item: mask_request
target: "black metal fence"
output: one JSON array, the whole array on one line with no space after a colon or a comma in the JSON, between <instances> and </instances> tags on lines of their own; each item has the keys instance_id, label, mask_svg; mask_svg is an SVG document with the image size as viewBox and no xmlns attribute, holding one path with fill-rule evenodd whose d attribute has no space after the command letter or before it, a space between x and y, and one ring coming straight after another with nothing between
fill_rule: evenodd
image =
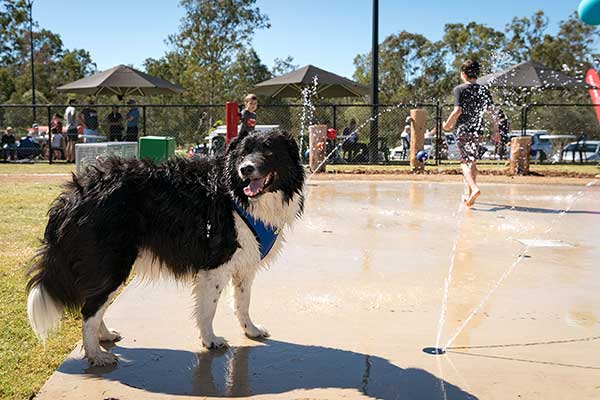
<instances>
[{"instance_id":1,"label":"black metal fence","mask_svg":"<svg viewBox=\"0 0 600 400\"><path fill-rule=\"evenodd\" d=\"M310 107L299 104L261 105L257 111L259 125L276 125L298 137L304 155L308 145L308 125L323 124L337 130L335 153L329 160L333 163L349 163L353 164L380 163L385 164L406 163L408 155L407 142L402 136L411 109L420 108L425 109L427 118L425 148L434 163L456 160L457 156L455 141L451 133L443 133L441 127L443 121L452 110L452 104L428 103L379 104L377 117L378 129L377 141L372 141L370 136L371 104L316 104ZM510 120L513 134L525 132L539 136L546 134L559 134L562 138L544 139L545 157L535 157L542 162L555 162L563 159L561 150L571 142L589 141L600 134L593 104L541 104L533 103L523 107L501 105ZM225 105L191 104L137 104L140 116L138 125L139 135L173 136L181 148L206 141L207 136L218 126L225 123ZM33 122L39 124L39 133L34 133L33 138L39 145L39 152L34 158L52 160L50 127L53 114L64 115L66 105L0 105L0 130L11 126L18 140L26 136ZM113 104L87 105L74 105L78 113L87 107L97 110L99 126L96 133L101 141L111 139L108 117L112 110ZM489 129L489 134L482 138L482 158L501 159L506 157L506 149L498 150ZM564 114L565 126L553 126L545 116L556 111ZM352 121L355 121L355 142L347 141ZM125 117L129 108L124 104L118 104L117 111ZM580 157L576 160L574 155L572 161L596 160L595 156ZM378 156L376 161L369 157L372 148ZM33 121L34 107L39 120ZM570 110L583 108L585 112ZM124 139L117 136L113 135L113 139ZM2 156L7 156L7 152L3 151ZM31 153L26 153L26 157L31 157Z\"/></svg>"}]
</instances>

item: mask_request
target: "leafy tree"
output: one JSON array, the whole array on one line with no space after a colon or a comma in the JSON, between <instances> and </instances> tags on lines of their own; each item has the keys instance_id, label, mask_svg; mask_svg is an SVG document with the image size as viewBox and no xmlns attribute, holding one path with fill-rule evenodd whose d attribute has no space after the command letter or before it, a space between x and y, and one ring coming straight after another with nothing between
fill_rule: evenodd
<instances>
[{"instance_id":1,"label":"leafy tree","mask_svg":"<svg viewBox=\"0 0 600 400\"><path fill-rule=\"evenodd\" d=\"M31 65L28 9L25 0L4 0L0 5L0 100L19 103L32 101L31 91L28 97L23 95L31 89ZM79 49L70 50L65 49L60 36L46 29L36 29L38 25L34 22L34 67L36 83L36 102L40 103L64 101L64 96L56 93L56 87L94 72L96 67L87 51Z\"/></svg>"},{"instance_id":2,"label":"leafy tree","mask_svg":"<svg viewBox=\"0 0 600 400\"><path fill-rule=\"evenodd\" d=\"M233 98L241 98L243 94L248 93L255 84L270 79L272 76L267 66L263 64L253 47L248 49L242 49L236 54L236 58L227 71L226 76L229 82L228 87Z\"/></svg>"},{"instance_id":3,"label":"leafy tree","mask_svg":"<svg viewBox=\"0 0 600 400\"><path fill-rule=\"evenodd\" d=\"M26 30L25 24L28 20L28 10L25 0L3 0L0 4L0 63L3 65L13 62L18 61L17 56L17 50Z\"/></svg>"},{"instance_id":4,"label":"leafy tree","mask_svg":"<svg viewBox=\"0 0 600 400\"><path fill-rule=\"evenodd\" d=\"M474 22L466 24L445 24L443 43L448 48L451 59L452 71L458 71L461 64L467 59L474 59L479 60L483 71L489 71L498 53L502 52L505 39L505 34L485 25Z\"/></svg>"},{"instance_id":5,"label":"leafy tree","mask_svg":"<svg viewBox=\"0 0 600 400\"><path fill-rule=\"evenodd\" d=\"M269 27L268 18L260 12L259 8L254 6L256 0L181 0L181 5L184 9L186 14L182 20L179 33L169 36L167 41L173 48L174 52L183 58L183 69L180 75L181 81L195 97L210 103L221 102L226 91L225 80L226 72L235 54L249 44L255 30Z\"/></svg>"},{"instance_id":6,"label":"leafy tree","mask_svg":"<svg viewBox=\"0 0 600 400\"><path fill-rule=\"evenodd\" d=\"M271 72L273 76L279 76L293 71L299 68L299 65L293 64L294 60L292 56L288 55L287 57L283 59L279 58L275 58L273 67Z\"/></svg>"}]
</instances>

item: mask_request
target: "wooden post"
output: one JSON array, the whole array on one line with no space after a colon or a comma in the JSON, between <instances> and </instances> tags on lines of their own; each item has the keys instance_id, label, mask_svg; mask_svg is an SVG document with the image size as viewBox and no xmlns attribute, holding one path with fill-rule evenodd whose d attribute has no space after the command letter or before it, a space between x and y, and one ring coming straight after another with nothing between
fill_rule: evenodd
<instances>
[{"instance_id":1,"label":"wooden post","mask_svg":"<svg viewBox=\"0 0 600 400\"><path fill-rule=\"evenodd\" d=\"M326 168L324 161L326 156L326 149L327 129L327 125L313 125L309 127L309 162L310 170L314 172L325 172Z\"/></svg>"},{"instance_id":2,"label":"wooden post","mask_svg":"<svg viewBox=\"0 0 600 400\"><path fill-rule=\"evenodd\" d=\"M510 163L510 168L509 170L511 175L527 175L529 171L530 151L532 140L531 136L520 136L511 138Z\"/></svg>"},{"instance_id":3,"label":"wooden post","mask_svg":"<svg viewBox=\"0 0 600 400\"><path fill-rule=\"evenodd\" d=\"M413 172L422 172L424 169L424 163L417 160L416 155L418 152L424 149L424 136L426 128L426 111L423 109L414 109L410 110L411 124L410 151L410 165Z\"/></svg>"}]
</instances>

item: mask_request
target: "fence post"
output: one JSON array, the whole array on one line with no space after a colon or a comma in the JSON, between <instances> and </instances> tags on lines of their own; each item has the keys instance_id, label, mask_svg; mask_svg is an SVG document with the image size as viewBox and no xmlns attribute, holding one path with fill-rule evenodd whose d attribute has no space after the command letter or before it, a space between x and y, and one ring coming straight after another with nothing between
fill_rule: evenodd
<instances>
[{"instance_id":1,"label":"fence post","mask_svg":"<svg viewBox=\"0 0 600 400\"><path fill-rule=\"evenodd\" d=\"M368 150L369 156L369 164L378 164L378 104L372 104L371 113L371 117L370 130Z\"/></svg>"},{"instance_id":2,"label":"fence post","mask_svg":"<svg viewBox=\"0 0 600 400\"><path fill-rule=\"evenodd\" d=\"M51 113L51 106L47 106L48 127L48 144L47 142L49 154L48 156L49 164L52 164L52 159L53 155L52 148L52 139L51 122L52 118ZM42 155L43 153L43 146L42 148Z\"/></svg>"},{"instance_id":3,"label":"fence post","mask_svg":"<svg viewBox=\"0 0 600 400\"><path fill-rule=\"evenodd\" d=\"M143 117L143 136L146 136L146 104L142 105Z\"/></svg>"},{"instance_id":4,"label":"fence post","mask_svg":"<svg viewBox=\"0 0 600 400\"><path fill-rule=\"evenodd\" d=\"M442 129L441 125L442 115L442 111L440 107L440 101L438 100L436 104L436 143L435 152L436 166L440 165L440 149L442 141Z\"/></svg>"},{"instance_id":5,"label":"fence post","mask_svg":"<svg viewBox=\"0 0 600 400\"><path fill-rule=\"evenodd\" d=\"M337 117L337 107L336 105L332 105L333 113L333 129L337 131L337 121L336 123Z\"/></svg>"},{"instance_id":6,"label":"fence post","mask_svg":"<svg viewBox=\"0 0 600 400\"><path fill-rule=\"evenodd\" d=\"M240 119L238 109L238 102L226 102L226 145L237 136L238 124Z\"/></svg>"},{"instance_id":7,"label":"fence post","mask_svg":"<svg viewBox=\"0 0 600 400\"><path fill-rule=\"evenodd\" d=\"M523 131L523 135L526 135L527 133L528 118L528 114L529 104L526 104L524 108L524 116Z\"/></svg>"}]
</instances>

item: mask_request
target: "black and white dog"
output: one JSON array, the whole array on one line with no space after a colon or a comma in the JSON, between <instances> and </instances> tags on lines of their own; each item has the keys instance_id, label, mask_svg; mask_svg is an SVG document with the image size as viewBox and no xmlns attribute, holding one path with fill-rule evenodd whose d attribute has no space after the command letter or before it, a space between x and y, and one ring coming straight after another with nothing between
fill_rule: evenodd
<instances>
[{"instance_id":1,"label":"black and white dog","mask_svg":"<svg viewBox=\"0 0 600 400\"><path fill-rule=\"evenodd\" d=\"M226 156L220 158L188 160L176 158L159 165L146 161L111 158L74 177L51 207L42 246L30 271L35 274L28 283L29 292L27 308L30 325L42 341L59 324L64 308L81 309L83 320L83 346L90 364L96 366L114 364L118 358L100 347L100 341L114 341L120 339L119 333L107 328L103 321L103 315L115 291L126 281L133 267L140 278L151 280L166 276L192 281L195 300L194 315L205 347L218 348L226 345L225 339L214 335L212 324L220 294L231 279L237 319L248 337L268 337L268 331L252 322L249 315L251 287L256 271L277 253L283 240L281 231L302 214L304 174L296 142L288 134L274 132L238 137L230 143Z\"/></svg>"}]
</instances>

